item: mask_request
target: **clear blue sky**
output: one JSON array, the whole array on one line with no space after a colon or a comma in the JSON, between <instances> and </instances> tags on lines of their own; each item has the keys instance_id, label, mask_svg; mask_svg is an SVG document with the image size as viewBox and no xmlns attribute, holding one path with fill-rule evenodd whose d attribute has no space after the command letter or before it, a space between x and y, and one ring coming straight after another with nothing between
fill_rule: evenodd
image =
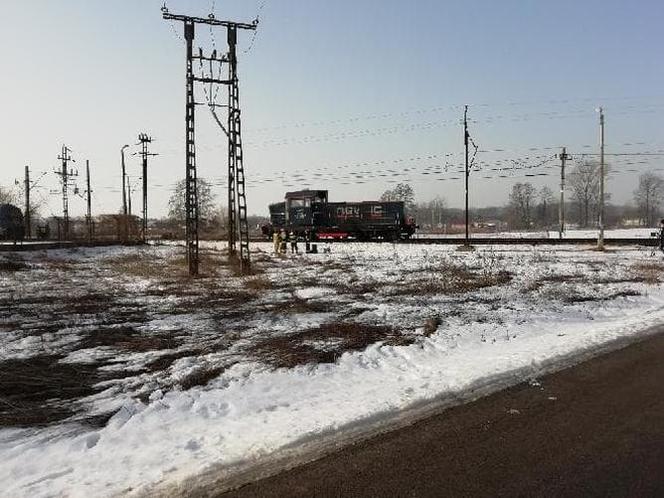
<instances>
[{"instance_id":1,"label":"clear blue sky","mask_svg":"<svg viewBox=\"0 0 664 498\"><path fill-rule=\"evenodd\" d=\"M397 181L411 181L419 201L442 195L452 207L462 205L462 180L450 180L463 157L461 121L463 104L470 105L471 134L481 150L477 157L486 171L474 173L470 204L480 206L506 202L510 185L525 178L498 179L493 168L511 164L530 167L548 160L564 144L573 153L598 152L597 105L606 108L607 153L664 150L664 67L662 63L664 4L660 1L490 1L266 0L258 32L250 51L251 33L241 33L240 76L247 177L253 181L248 191L250 212L260 214L294 185L329 189L333 200L372 199ZM160 0L3 1L4 21L0 41L5 68L1 82L3 157L0 185L10 186L28 163L35 173L54 170L62 143L72 148L82 172L85 159L91 160L95 212L116 212L120 205L120 146L134 143L142 130L156 138L150 170L150 213L164 215L171 186L184 175L184 52L180 25L161 20ZM225 142L205 108L197 109L199 176L213 179L221 202L226 164ZM607 188L617 202L629 201L640 171L664 167L663 157L612 157L614 172ZM257 15L263 0L215 0L216 17L250 21ZM213 1L168 0L170 12L208 15ZM51 172L40 182L49 205L44 214L59 214L59 197L47 193L58 185ZM206 48L224 45L224 32L199 28L196 41ZM557 161L550 161L534 171L551 174L531 181L557 190ZM128 156L129 173L135 178L140 174L137 157ZM83 199L72 201L73 214L84 213Z\"/></svg>"}]
</instances>

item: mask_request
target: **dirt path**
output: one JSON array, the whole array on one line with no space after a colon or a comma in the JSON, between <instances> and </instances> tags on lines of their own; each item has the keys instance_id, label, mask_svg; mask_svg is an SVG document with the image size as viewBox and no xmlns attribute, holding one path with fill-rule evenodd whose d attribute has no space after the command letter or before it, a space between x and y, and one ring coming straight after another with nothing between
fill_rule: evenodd
<instances>
[{"instance_id":1,"label":"dirt path","mask_svg":"<svg viewBox=\"0 0 664 498\"><path fill-rule=\"evenodd\" d=\"M664 496L664 333L648 340L538 380L540 385L524 384L443 413L410 426L344 449L320 460L221 495L225 498L235 497L440 496L654 496Z\"/></svg>"}]
</instances>

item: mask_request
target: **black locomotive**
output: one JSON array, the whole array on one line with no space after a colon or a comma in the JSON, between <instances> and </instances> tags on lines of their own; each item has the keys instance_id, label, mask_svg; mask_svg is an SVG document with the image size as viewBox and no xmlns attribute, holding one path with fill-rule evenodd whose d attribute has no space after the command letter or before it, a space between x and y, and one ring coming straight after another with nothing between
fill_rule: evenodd
<instances>
[{"instance_id":1,"label":"black locomotive","mask_svg":"<svg viewBox=\"0 0 664 498\"><path fill-rule=\"evenodd\" d=\"M404 213L404 203L400 201L383 202L379 201L345 202L328 202L328 190L304 190L286 193L284 202L269 205L270 217L270 224L261 228L265 236L270 236L276 231L284 229L288 232L293 232L300 236L309 236L310 240L337 240L352 239L364 241L373 240L383 240L390 241L409 238L415 232L416 226L412 218L407 218Z\"/></svg>"},{"instance_id":2,"label":"black locomotive","mask_svg":"<svg viewBox=\"0 0 664 498\"><path fill-rule=\"evenodd\" d=\"M25 233L25 228L23 214L19 208L10 204L0 204L0 240L11 240L16 241L23 240Z\"/></svg>"}]
</instances>

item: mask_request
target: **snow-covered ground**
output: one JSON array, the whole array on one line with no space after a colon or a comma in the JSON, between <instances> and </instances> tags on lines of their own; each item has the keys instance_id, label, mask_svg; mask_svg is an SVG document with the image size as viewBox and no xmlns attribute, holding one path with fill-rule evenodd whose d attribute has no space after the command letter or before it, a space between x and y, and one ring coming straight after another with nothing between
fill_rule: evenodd
<instances>
[{"instance_id":1,"label":"snow-covered ground","mask_svg":"<svg viewBox=\"0 0 664 498\"><path fill-rule=\"evenodd\" d=\"M473 252L457 252L454 247L380 244L332 244L330 254L273 256L269 244L255 244L255 276L239 277L223 256L221 244L206 244L202 256L202 278L191 280L184 276L183 248L174 246L94 248L0 254L0 494L6 496L98 496L147 493L214 469L222 470L259 462L304 443L333 437L350 425L376 420L430 399L459 397L480 383L486 386L512 375L515 381L537 376L541 369L620 339L633 338L664 320L664 289L659 282L664 268L660 254L635 247L596 253L590 247L481 247Z\"/></svg>"},{"instance_id":2,"label":"snow-covered ground","mask_svg":"<svg viewBox=\"0 0 664 498\"><path fill-rule=\"evenodd\" d=\"M471 237L490 238L559 238L559 231L525 231L497 232L482 232L474 233L471 229ZM605 239L629 238L651 238L653 232L658 232L659 228L630 228L628 229L615 229L605 230ZM573 229L567 230L562 234L564 239L577 238L586 239L596 239L598 236L598 229ZM437 238L441 237L456 238L463 238L466 236L462 233L456 234L436 234L416 233L413 238Z\"/></svg>"}]
</instances>

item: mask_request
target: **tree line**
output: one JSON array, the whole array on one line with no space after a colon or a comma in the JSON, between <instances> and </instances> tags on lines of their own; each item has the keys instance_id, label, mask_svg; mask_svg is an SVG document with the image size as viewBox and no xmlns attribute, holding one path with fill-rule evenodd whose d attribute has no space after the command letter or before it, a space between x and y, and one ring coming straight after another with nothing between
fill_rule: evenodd
<instances>
[{"instance_id":1,"label":"tree line","mask_svg":"<svg viewBox=\"0 0 664 498\"><path fill-rule=\"evenodd\" d=\"M547 186L537 188L529 182L518 182L512 186L506 205L471 209L471 219L474 224L500 224L503 229L523 230L554 229L558 227L560 195ZM623 205L612 204L610 194L605 194L605 226L637 225L655 227L663 215L664 195L664 177L650 171L640 175L633 196L633 204ZM565 203L566 223L581 228L596 227L599 210L599 164L595 161L580 161L572 168L566 180ZM448 207L446 200L439 195L428 201L417 202L414 188L409 183L401 183L382 193L380 201L404 201L407 215L414 216L422 229L442 230L464 223L464 213L462 209ZM210 232L210 236L224 235L226 223L226 211L219 204L210 183L203 178L198 178L199 213L202 232ZM169 202L168 216L156 221L162 230L171 231L176 234L183 230L185 214L184 198L185 181L178 182ZM21 194L14 189L0 187L0 203L22 204ZM254 229L268 220L263 216L252 216L249 223ZM36 201L32 209L34 219L40 218L39 212L44 201ZM605 166L605 176L611 168Z\"/></svg>"},{"instance_id":2,"label":"tree line","mask_svg":"<svg viewBox=\"0 0 664 498\"><path fill-rule=\"evenodd\" d=\"M513 185L506 205L471 209L471 219L474 224L500 224L502 229L522 230L557 229L559 224L560 192L555 192L548 186L537 188L530 182L519 182ZM635 226L653 227L659 223L664 202L664 178L650 171L640 175L637 186L633 192L633 204L621 205L611 204L611 194L605 192L605 226ZM572 225L578 228L596 227L600 206L599 192L600 166L596 161L580 161L570 172L566 179L565 198L564 206L566 225ZM445 199L439 196L425 202L416 202L414 189L406 182L382 193L382 201L404 201L408 215L414 216L422 229L441 230L464 223L464 210L448 207ZM605 178L611 169L605 166Z\"/></svg>"}]
</instances>

